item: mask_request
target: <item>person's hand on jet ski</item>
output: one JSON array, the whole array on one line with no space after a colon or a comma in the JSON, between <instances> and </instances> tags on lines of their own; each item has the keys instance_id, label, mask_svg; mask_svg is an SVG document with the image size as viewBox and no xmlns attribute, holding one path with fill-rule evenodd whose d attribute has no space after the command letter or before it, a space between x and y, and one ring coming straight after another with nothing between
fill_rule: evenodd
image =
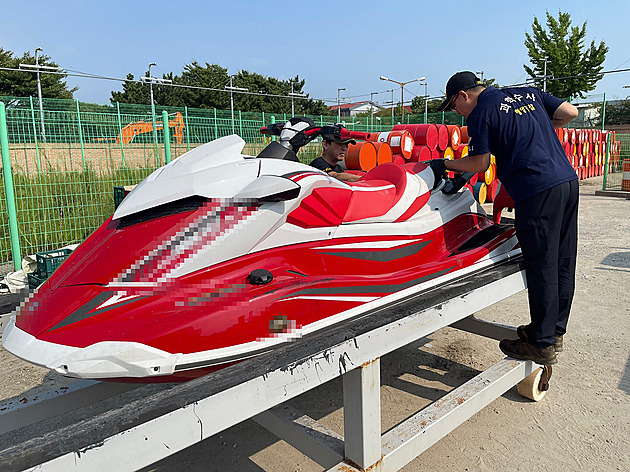
<instances>
[{"instance_id":1,"label":"person's hand on jet ski","mask_svg":"<svg viewBox=\"0 0 630 472\"><path fill-rule=\"evenodd\" d=\"M435 159L427 162L428 165L432 170L434 174L434 188L437 186L444 176L446 169L445 159Z\"/></svg>"}]
</instances>

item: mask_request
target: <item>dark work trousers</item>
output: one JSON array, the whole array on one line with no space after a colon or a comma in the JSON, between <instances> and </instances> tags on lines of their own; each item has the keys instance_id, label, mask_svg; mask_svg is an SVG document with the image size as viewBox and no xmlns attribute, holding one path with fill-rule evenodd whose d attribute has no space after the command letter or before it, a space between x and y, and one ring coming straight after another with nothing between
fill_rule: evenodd
<instances>
[{"instance_id":1,"label":"dark work trousers","mask_svg":"<svg viewBox=\"0 0 630 472\"><path fill-rule=\"evenodd\" d=\"M575 287L575 275L577 244L577 220L579 193L577 179L556 186L515 203L515 230L521 246L525 265L531 321L527 328L528 340L537 347L544 347L555 343L554 335L565 335L567 324Z\"/></svg>"}]
</instances>

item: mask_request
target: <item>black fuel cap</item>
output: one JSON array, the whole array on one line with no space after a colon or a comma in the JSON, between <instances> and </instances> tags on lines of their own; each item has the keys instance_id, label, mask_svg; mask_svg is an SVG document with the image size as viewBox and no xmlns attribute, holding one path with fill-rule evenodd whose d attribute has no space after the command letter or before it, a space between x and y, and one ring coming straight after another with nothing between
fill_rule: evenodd
<instances>
[{"instance_id":1,"label":"black fuel cap","mask_svg":"<svg viewBox=\"0 0 630 472\"><path fill-rule=\"evenodd\" d=\"M265 269L254 269L248 276L248 280L250 284L257 285L263 285L269 283L273 280L273 276L271 272Z\"/></svg>"}]
</instances>

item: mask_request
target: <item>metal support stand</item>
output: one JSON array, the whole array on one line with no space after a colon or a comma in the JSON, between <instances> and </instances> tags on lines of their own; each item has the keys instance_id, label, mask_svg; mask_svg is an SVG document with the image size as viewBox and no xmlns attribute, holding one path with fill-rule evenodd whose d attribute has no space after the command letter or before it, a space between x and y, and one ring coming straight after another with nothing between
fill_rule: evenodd
<instances>
[{"instance_id":1,"label":"metal support stand","mask_svg":"<svg viewBox=\"0 0 630 472\"><path fill-rule=\"evenodd\" d=\"M363 365L345 374L343 378L344 426L345 446L345 457L348 463L364 469L380 460L381 437L380 378L380 359L376 359Z\"/></svg>"},{"instance_id":2,"label":"metal support stand","mask_svg":"<svg viewBox=\"0 0 630 472\"><path fill-rule=\"evenodd\" d=\"M93 471L136 470L147 466L249 418L253 419L331 471L369 470L396 471L536 369L532 362L504 359L382 435L380 400L380 357L448 325L493 338L515 334L514 329L475 319L472 314L525 289L525 276L518 260L425 292L414 298L374 311L322 333L318 333L257 357L226 368L202 378L154 392L140 399L48 434L12 446L0 452L0 470L21 470L32 468L54 471L88 470ZM338 376L343 376L344 438L283 403ZM0 405L0 425L8 425L4 430L12 430L54 415L54 409L69 410L72 404L87 404L76 396L81 389L90 397L102 398L120 393L88 382L75 390L70 402L54 398L55 403L25 401L19 408Z\"/></svg>"}]
</instances>

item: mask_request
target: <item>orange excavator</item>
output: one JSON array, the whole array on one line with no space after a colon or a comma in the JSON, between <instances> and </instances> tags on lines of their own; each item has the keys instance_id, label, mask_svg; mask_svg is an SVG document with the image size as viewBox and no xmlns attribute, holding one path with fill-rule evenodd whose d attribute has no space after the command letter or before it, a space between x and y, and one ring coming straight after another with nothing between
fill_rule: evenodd
<instances>
[{"instance_id":1,"label":"orange excavator","mask_svg":"<svg viewBox=\"0 0 630 472\"><path fill-rule=\"evenodd\" d=\"M152 121L140 121L130 123L123 127L120 133L116 139L116 142L126 144L131 143L135 137L141 134L153 132L153 125ZM177 143L183 143L183 131L185 127L183 117L180 112L176 112L175 114L169 115L168 127L172 129ZM156 130L163 130L163 125L162 121L156 121Z\"/></svg>"}]
</instances>

